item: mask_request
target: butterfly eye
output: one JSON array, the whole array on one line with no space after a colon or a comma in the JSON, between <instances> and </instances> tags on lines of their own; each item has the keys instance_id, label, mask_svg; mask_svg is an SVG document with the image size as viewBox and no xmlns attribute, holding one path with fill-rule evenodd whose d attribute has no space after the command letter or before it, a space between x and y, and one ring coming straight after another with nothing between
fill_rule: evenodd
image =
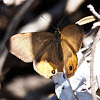
<instances>
[{"instance_id":1,"label":"butterfly eye","mask_svg":"<svg viewBox=\"0 0 100 100\"><path fill-rule=\"evenodd\" d=\"M72 66L70 66L69 69L72 70Z\"/></svg>"},{"instance_id":2,"label":"butterfly eye","mask_svg":"<svg viewBox=\"0 0 100 100\"><path fill-rule=\"evenodd\" d=\"M55 74L55 70L52 70L52 74Z\"/></svg>"}]
</instances>

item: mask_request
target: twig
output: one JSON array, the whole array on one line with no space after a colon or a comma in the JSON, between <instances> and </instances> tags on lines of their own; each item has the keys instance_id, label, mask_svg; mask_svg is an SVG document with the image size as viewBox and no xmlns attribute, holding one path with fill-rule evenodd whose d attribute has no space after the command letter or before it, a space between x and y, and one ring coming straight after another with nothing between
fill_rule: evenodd
<instances>
[{"instance_id":1,"label":"twig","mask_svg":"<svg viewBox=\"0 0 100 100\"><path fill-rule=\"evenodd\" d=\"M94 7L90 4L87 6L89 9L94 15L95 16L99 19L100 19L100 15L95 11Z\"/></svg>"},{"instance_id":2,"label":"twig","mask_svg":"<svg viewBox=\"0 0 100 100\"><path fill-rule=\"evenodd\" d=\"M6 57L8 53L9 52L5 49L1 57L0 58L0 64L2 64L3 65L5 61ZM3 76L5 73L2 74L2 67L0 67L0 83L2 83L1 82L3 78ZM1 88L1 84L0 84L0 88Z\"/></svg>"},{"instance_id":3,"label":"twig","mask_svg":"<svg viewBox=\"0 0 100 100\"><path fill-rule=\"evenodd\" d=\"M91 84L91 90L93 98L93 100L97 100L95 91L94 78L94 57L96 46L96 45L98 42L100 38L100 29L99 27L99 31L98 31L95 39L92 46L91 57L91 61L90 66L91 64L90 68L91 76L90 74ZM89 5L87 6L94 15L99 19L100 19L100 15L97 13L92 5ZM92 28L93 28L93 27L92 26Z\"/></svg>"},{"instance_id":4,"label":"twig","mask_svg":"<svg viewBox=\"0 0 100 100\"><path fill-rule=\"evenodd\" d=\"M91 72L91 87L93 98L93 100L96 100L95 85L94 84L94 57L96 46L96 45L98 42L100 38L100 28L99 30L94 41L92 46L91 59L91 64L90 62L91 66L90 68Z\"/></svg>"}]
</instances>

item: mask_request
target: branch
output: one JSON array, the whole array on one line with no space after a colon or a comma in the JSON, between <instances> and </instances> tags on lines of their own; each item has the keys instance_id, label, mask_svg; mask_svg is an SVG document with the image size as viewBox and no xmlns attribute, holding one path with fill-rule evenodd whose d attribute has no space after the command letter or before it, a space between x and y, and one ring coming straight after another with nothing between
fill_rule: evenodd
<instances>
[{"instance_id":1,"label":"branch","mask_svg":"<svg viewBox=\"0 0 100 100\"><path fill-rule=\"evenodd\" d=\"M97 44L100 38L100 28L99 30L94 41L92 46L91 57L91 64L90 62L91 66L90 68L91 72L91 87L93 98L93 100L96 100L96 96L94 82L94 56L96 48L96 44Z\"/></svg>"},{"instance_id":2,"label":"branch","mask_svg":"<svg viewBox=\"0 0 100 100\"><path fill-rule=\"evenodd\" d=\"M100 37L100 29L99 27L99 31L98 31L95 39L92 46L91 57L90 69L91 73L91 90L93 98L93 100L97 100L95 91L94 78L94 57L96 46L96 45L99 41ZM89 5L87 6L94 15L99 19L100 19L100 15L97 13L92 5ZM98 26L94 26L99 24L96 24L92 27L92 29L97 27ZM100 27L100 24L99 25Z\"/></svg>"},{"instance_id":3,"label":"branch","mask_svg":"<svg viewBox=\"0 0 100 100\"><path fill-rule=\"evenodd\" d=\"M1 57L0 57L0 84L1 82L3 80L4 76L4 75L6 71L3 73L2 72L2 66L4 63L8 53L7 49L6 48L3 52ZM1 84L0 85L0 89L1 88Z\"/></svg>"},{"instance_id":4,"label":"branch","mask_svg":"<svg viewBox=\"0 0 100 100\"><path fill-rule=\"evenodd\" d=\"M94 15L95 16L99 19L100 19L100 15L95 11L94 7L90 4L87 6L89 9Z\"/></svg>"}]
</instances>

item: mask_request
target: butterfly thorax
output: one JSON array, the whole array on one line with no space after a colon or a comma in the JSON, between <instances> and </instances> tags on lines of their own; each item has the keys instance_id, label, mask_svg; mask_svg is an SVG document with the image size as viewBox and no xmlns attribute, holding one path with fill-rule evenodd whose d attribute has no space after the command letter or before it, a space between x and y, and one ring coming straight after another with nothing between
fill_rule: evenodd
<instances>
[{"instance_id":1,"label":"butterfly thorax","mask_svg":"<svg viewBox=\"0 0 100 100\"><path fill-rule=\"evenodd\" d=\"M54 33L57 34L61 34L61 32L59 28L58 27Z\"/></svg>"},{"instance_id":2,"label":"butterfly thorax","mask_svg":"<svg viewBox=\"0 0 100 100\"><path fill-rule=\"evenodd\" d=\"M61 33L59 29L57 29L54 33L54 35L53 42L58 43L62 42L61 41Z\"/></svg>"}]
</instances>

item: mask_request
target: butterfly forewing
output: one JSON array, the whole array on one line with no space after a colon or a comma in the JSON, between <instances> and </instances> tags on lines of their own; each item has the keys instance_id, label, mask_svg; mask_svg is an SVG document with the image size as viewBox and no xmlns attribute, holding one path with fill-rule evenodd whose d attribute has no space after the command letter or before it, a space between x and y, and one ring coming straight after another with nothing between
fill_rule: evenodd
<instances>
[{"instance_id":1,"label":"butterfly forewing","mask_svg":"<svg viewBox=\"0 0 100 100\"><path fill-rule=\"evenodd\" d=\"M72 25L70 25L64 28L63 29L61 32L61 36L64 41L66 41L67 45L73 50L73 52L77 53L82 43L83 37L83 33L84 33L82 28L81 27L81 26L74 24Z\"/></svg>"},{"instance_id":2,"label":"butterfly forewing","mask_svg":"<svg viewBox=\"0 0 100 100\"><path fill-rule=\"evenodd\" d=\"M32 62L34 57L35 57L36 53L41 49L43 45L51 39L52 35L51 33L47 32L34 32L32 33L23 33L12 36L6 43L6 45L8 49L10 52L11 53L16 56L20 59L25 62Z\"/></svg>"}]
</instances>

